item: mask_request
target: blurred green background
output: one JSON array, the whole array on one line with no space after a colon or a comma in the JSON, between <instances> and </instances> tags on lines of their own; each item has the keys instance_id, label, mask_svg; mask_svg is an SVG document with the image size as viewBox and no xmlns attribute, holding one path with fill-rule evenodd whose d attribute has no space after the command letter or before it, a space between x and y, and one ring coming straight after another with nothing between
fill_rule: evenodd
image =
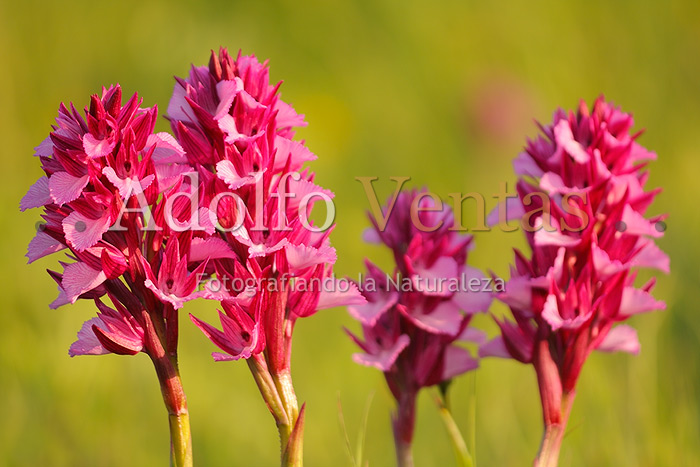
<instances>
[{"instance_id":1,"label":"blurred green background","mask_svg":"<svg viewBox=\"0 0 700 467\"><path fill-rule=\"evenodd\" d=\"M168 447L166 415L151 364L144 355L68 358L67 350L82 322L95 314L88 302L49 311L57 289L43 269L58 267L55 255L26 267L24 255L39 212L18 213L18 201L41 172L31 150L47 135L61 101L74 101L80 109L102 85L118 82L164 112L174 83L172 75L185 75L190 63L206 64L210 49L222 46L270 59L273 80L283 79L282 96L308 117L309 127L299 133L320 158L311 165L320 184L336 192L338 226L332 238L339 254L337 273L356 276L366 254L388 267L388 253L360 242L368 204L354 176L379 176L378 191L383 200L393 189L388 176L411 175L413 186L426 185L439 194L476 191L490 197L501 181L514 182L510 161L536 131L532 118L548 122L555 107L573 108L581 97L590 102L601 93L635 115L638 128L648 128L640 142L660 154L651 168L650 186L665 187L650 213L670 212L667 234L659 243L672 257L672 275L660 277L655 295L668 303L667 311L634 318L643 347L640 356L594 354L585 367L562 453L561 466L700 466L700 319L700 249L696 248L699 225L700 2L692 1L493 2L341 1L218 2L150 1L12 2L0 0L0 122L3 181L0 186L2 316L0 332L0 465L39 466L166 466ZM349 466L338 418L338 400L342 401L348 430L354 443L368 396L375 394L369 415L366 455L372 467L394 463L389 414L393 404L379 372L352 363L353 347L341 331L342 326L357 327L340 308L301 321L296 330L293 373L299 399L308 403L305 458L308 466ZM186 320L181 337L181 367L192 416L196 465L275 466L278 454L276 429L243 363L214 363L209 356L214 347ZM488 359L477 373L460 378L452 388L456 419L468 437L476 439L475 457L481 466L530 465L542 433L533 369L510 361ZM427 392L420 399L414 454L418 466L453 465L452 453L431 398ZM520 233L478 233L470 264L506 275L512 247L524 245ZM183 311L214 318L214 303L190 303ZM493 335L494 327L484 316L475 323ZM468 226L475 209L464 207ZM475 414L468 402L475 395Z\"/></svg>"}]
</instances>

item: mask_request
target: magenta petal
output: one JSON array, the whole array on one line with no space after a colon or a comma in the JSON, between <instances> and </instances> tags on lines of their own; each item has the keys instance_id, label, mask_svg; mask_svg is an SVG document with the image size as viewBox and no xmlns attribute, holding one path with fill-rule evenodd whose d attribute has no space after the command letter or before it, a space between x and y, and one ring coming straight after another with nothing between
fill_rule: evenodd
<instances>
[{"instance_id":1,"label":"magenta petal","mask_svg":"<svg viewBox=\"0 0 700 467\"><path fill-rule=\"evenodd\" d=\"M28 263L31 263L36 260L45 256L66 248L67 247L51 236L41 231L39 231L29 244L27 254L25 255L28 259Z\"/></svg>"},{"instance_id":2,"label":"magenta petal","mask_svg":"<svg viewBox=\"0 0 700 467\"><path fill-rule=\"evenodd\" d=\"M393 306L398 302L398 294L395 292L391 292L385 296L381 296L376 293L374 297L376 301L368 301L364 304L348 306L348 311L351 316L367 326L374 326L378 319Z\"/></svg>"},{"instance_id":3,"label":"magenta petal","mask_svg":"<svg viewBox=\"0 0 700 467\"><path fill-rule=\"evenodd\" d=\"M222 80L216 84L216 90L220 101L215 112L214 119L218 120L226 114L228 113L233 102L238 93L244 89L243 81L239 77L235 77L234 80Z\"/></svg>"},{"instance_id":4,"label":"magenta petal","mask_svg":"<svg viewBox=\"0 0 700 467\"><path fill-rule=\"evenodd\" d=\"M284 169L289 159L290 163L290 169L294 170L300 167L306 162L315 160L318 157L308 149L305 145L300 142L291 140L280 136L275 136L275 145L276 151L274 163L274 170L279 171Z\"/></svg>"},{"instance_id":5,"label":"magenta petal","mask_svg":"<svg viewBox=\"0 0 700 467\"><path fill-rule=\"evenodd\" d=\"M466 327L463 332L459 335L457 340L465 342L469 342L474 343L480 346L486 344L488 340L487 334L483 331L472 327Z\"/></svg>"},{"instance_id":6,"label":"magenta petal","mask_svg":"<svg viewBox=\"0 0 700 467\"><path fill-rule=\"evenodd\" d=\"M479 367L479 362L471 356L471 354L466 349L452 345L446 348L443 359L443 365L442 380L447 380L464 373L475 369Z\"/></svg>"},{"instance_id":7,"label":"magenta petal","mask_svg":"<svg viewBox=\"0 0 700 467\"><path fill-rule=\"evenodd\" d=\"M71 202L79 197L89 182L89 176L85 175L81 177L75 177L66 172L55 172L49 179L49 189L51 197L55 203L60 205Z\"/></svg>"},{"instance_id":8,"label":"magenta petal","mask_svg":"<svg viewBox=\"0 0 700 467\"><path fill-rule=\"evenodd\" d=\"M607 352L617 352L619 351L637 355L641 348L636 330L630 326L624 324L616 326L611 329L603 340L598 346L596 350Z\"/></svg>"},{"instance_id":9,"label":"magenta petal","mask_svg":"<svg viewBox=\"0 0 700 467\"><path fill-rule=\"evenodd\" d=\"M625 205L623 210L622 221L624 223L625 227L624 233L632 235L646 235L655 238L663 237L663 232L657 230L653 224L642 216L639 212L635 211L630 205Z\"/></svg>"},{"instance_id":10,"label":"magenta petal","mask_svg":"<svg viewBox=\"0 0 700 467\"><path fill-rule=\"evenodd\" d=\"M67 296L71 303L75 303L79 296L101 285L107 279L106 274L102 271L93 269L83 262L68 264L65 268L62 281L62 286L65 291Z\"/></svg>"},{"instance_id":11,"label":"magenta petal","mask_svg":"<svg viewBox=\"0 0 700 467\"><path fill-rule=\"evenodd\" d=\"M582 239L566 235L558 231L550 231L543 227L542 226L542 219L538 218L535 223L537 229L534 235L534 242L536 246L555 246L570 247L577 246L581 241Z\"/></svg>"},{"instance_id":12,"label":"magenta petal","mask_svg":"<svg viewBox=\"0 0 700 467\"><path fill-rule=\"evenodd\" d=\"M35 152L34 156L39 157L49 157L53 156L53 143L50 136L48 136L36 147L34 148Z\"/></svg>"},{"instance_id":13,"label":"magenta petal","mask_svg":"<svg viewBox=\"0 0 700 467\"><path fill-rule=\"evenodd\" d=\"M280 129L294 127L302 127L306 126L306 122L304 120L304 115L298 114L291 105L278 99L274 109L278 112L276 120L277 126Z\"/></svg>"},{"instance_id":14,"label":"magenta petal","mask_svg":"<svg viewBox=\"0 0 700 467\"><path fill-rule=\"evenodd\" d=\"M228 243L222 239L217 237L211 237L206 239L198 238L194 238L191 243L188 259L189 262L198 262L207 259L218 259L223 258L236 259L237 256Z\"/></svg>"},{"instance_id":15,"label":"magenta petal","mask_svg":"<svg viewBox=\"0 0 700 467\"><path fill-rule=\"evenodd\" d=\"M51 203L52 201L49 188L49 180L45 175L36 181L29 189L20 202L20 210L24 211L28 209L44 206Z\"/></svg>"},{"instance_id":16,"label":"magenta petal","mask_svg":"<svg viewBox=\"0 0 700 467\"><path fill-rule=\"evenodd\" d=\"M501 336L498 336L479 347L479 355L481 358L490 357L506 358L508 359L512 358L512 357L505 344Z\"/></svg>"},{"instance_id":17,"label":"magenta petal","mask_svg":"<svg viewBox=\"0 0 700 467\"><path fill-rule=\"evenodd\" d=\"M187 158L183 149L177 140L170 134L166 132L160 132L158 133L149 135L144 149L147 150L154 146L151 158L156 165L175 163L182 164L187 164Z\"/></svg>"},{"instance_id":18,"label":"magenta petal","mask_svg":"<svg viewBox=\"0 0 700 467\"><path fill-rule=\"evenodd\" d=\"M464 266L463 279L468 286L473 279L474 284L478 284L476 289L467 288L467 290L461 289L455 293L452 300L458 305L461 310L468 314L480 312L486 312L489 308L493 299L493 293L486 290L482 291L483 280L487 277L478 269L470 266Z\"/></svg>"},{"instance_id":19,"label":"magenta petal","mask_svg":"<svg viewBox=\"0 0 700 467\"><path fill-rule=\"evenodd\" d=\"M543 173L542 169L538 166L532 157L527 152L523 151L516 158L513 162L513 166L514 170L517 175L525 176L529 176L535 178L539 178Z\"/></svg>"},{"instance_id":20,"label":"magenta petal","mask_svg":"<svg viewBox=\"0 0 700 467\"><path fill-rule=\"evenodd\" d=\"M566 119L561 119L554 128L555 141L560 148L564 150L576 160L576 162L583 164L589 161L590 157L580 143L575 140L569 123Z\"/></svg>"},{"instance_id":21,"label":"magenta petal","mask_svg":"<svg viewBox=\"0 0 700 467\"><path fill-rule=\"evenodd\" d=\"M316 309L319 310L342 306L359 305L365 304L366 300L360 292L355 284L347 280L341 279L336 279L333 290L326 290L324 284L324 289L320 291L318 303Z\"/></svg>"},{"instance_id":22,"label":"magenta petal","mask_svg":"<svg viewBox=\"0 0 700 467\"><path fill-rule=\"evenodd\" d=\"M666 304L662 301L657 301L646 291L632 287L625 287L620 305L620 315L624 316L628 316L636 314L658 310L665 310Z\"/></svg>"},{"instance_id":23,"label":"magenta petal","mask_svg":"<svg viewBox=\"0 0 700 467\"><path fill-rule=\"evenodd\" d=\"M617 260L612 261L607 253L596 245L593 243L591 247L592 253L593 264L601 280L604 280L615 274L628 268L619 261Z\"/></svg>"},{"instance_id":24,"label":"magenta petal","mask_svg":"<svg viewBox=\"0 0 700 467\"><path fill-rule=\"evenodd\" d=\"M641 238L640 239L644 245L636 256L632 259L630 263L632 266L652 268L658 269L668 274L670 270L670 260L667 254L660 249L651 239Z\"/></svg>"},{"instance_id":25,"label":"magenta petal","mask_svg":"<svg viewBox=\"0 0 700 467\"><path fill-rule=\"evenodd\" d=\"M513 220L519 220L525 215L525 211L519 198L517 197L507 197L504 203L500 203L487 215L486 224L491 227L499 225L500 219L500 210L506 209L504 214L506 222Z\"/></svg>"},{"instance_id":26,"label":"magenta petal","mask_svg":"<svg viewBox=\"0 0 700 467\"><path fill-rule=\"evenodd\" d=\"M95 317L83 323L83 324L77 335L78 339L69 347L69 355L72 357L79 355L100 355L107 354L110 352L104 348L93 332L93 325L99 327L105 327L99 317Z\"/></svg>"},{"instance_id":27,"label":"magenta petal","mask_svg":"<svg viewBox=\"0 0 700 467\"><path fill-rule=\"evenodd\" d=\"M458 277L458 266L455 260L451 257L441 256L428 268L417 266L415 268L415 273L411 278L415 290L426 295L435 296L448 296L452 294L446 286L445 288L445 282L441 282L440 279L453 279Z\"/></svg>"},{"instance_id":28,"label":"magenta petal","mask_svg":"<svg viewBox=\"0 0 700 467\"><path fill-rule=\"evenodd\" d=\"M337 259L336 250L328 245L322 245L319 249L302 244L298 245L287 244L285 249L287 260L292 269L301 270L320 264L334 264Z\"/></svg>"},{"instance_id":29,"label":"magenta petal","mask_svg":"<svg viewBox=\"0 0 700 467\"><path fill-rule=\"evenodd\" d=\"M231 190L235 190L245 185L251 184L256 182L256 177L248 175L242 176L239 175L231 161L227 160L222 160L217 163L216 166L217 177L225 182Z\"/></svg>"},{"instance_id":30,"label":"magenta petal","mask_svg":"<svg viewBox=\"0 0 700 467\"><path fill-rule=\"evenodd\" d=\"M70 245L78 251L83 251L95 245L101 239L103 234L109 229L110 223L109 214L107 211L100 219L91 219L83 215L77 211L74 211L63 220L63 228L66 239Z\"/></svg>"},{"instance_id":31,"label":"magenta petal","mask_svg":"<svg viewBox=\"0 0 700 467\"><path fill-rule=\"evenodd\" d=\"M439 304L430 313L419 313L414 310L407 310L402 305L399 308L405 316L418 327L432 333L440 334L444 334L452 336L456 335L460 330L464 316L456 304L449 300L443 301Z\"/></svg>"},{"instance_id":32,"label":"magenta petal","mask_svg":"<svg viewBox=\"0 0 700 467\"><path fill-rule=\"evenodd\" d=\"M156 177L152 174L145 177L141 180L135 177L128 177L124 179L119 178L113 168L109 167L105 167L102 172L107 178L118 190L121 197L125 200L132 196L137 196L145 191L151 184Z\"/></svg>"},{"instance_id":33,"label":"magenta petal","mask_svg":"<svg viewBox=\"0 0 700 467\"><path fill-rule=\"evenodd\" d=\"M364 230L362 234L362 240L367 243L374 244L381 244L382 240L380 236L374 227L369 227Z\"/></svg>"},{"instance_id":34,"label":"magenta petal","mask_svg":"<svg viewBox=\"0 0 700 467\"><path fill-rule=\"evenodd\" d=\"M167 115L171 120L187 122L192 122L196 120L193 115L195 115L191 107L185 98L186 94L186 90L177 82L174 87L173 93L167 109Z\"/></svg>"},{"instance_id":35,"label":"magenta petal","mask_svg":"<svg viewBox=\"0 0 700 467\"><path fill-rule=\"evenodd\" d=\"M401 352L409 345L410 341L409 337L406 335L401 335L390 348L381 350L375 354L359 353L353 354L353 359L356 363L367 366L377 368L384 372L389 371Z\"/></svg>"},{"instance_id":36,"label":"magenta petal","mask_svg":"<svg viewBox=\"0 0 700 467\"><path fill-rule=\"evenodd\" d=\"M111 141L108 139L99 140L89 133L83 136L83 147L86 154L93 159L103 157L111 153L116 144L115 141Z\"/></svg>"}]
</instances>

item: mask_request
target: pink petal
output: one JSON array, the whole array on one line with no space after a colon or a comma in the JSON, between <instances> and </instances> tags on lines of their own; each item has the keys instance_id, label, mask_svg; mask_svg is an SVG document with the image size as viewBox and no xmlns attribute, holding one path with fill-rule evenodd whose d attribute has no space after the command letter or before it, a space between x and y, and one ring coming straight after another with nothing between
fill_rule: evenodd
<instances>
[{"instance_id":1,"label":"pink petal","mask_svg":"<svg viewBox=\"0 0 700 467\"><path fill-rule=\"evenodd\" d=\"M464 373L478 368L479 364L478 360L474 359L466 349L452 345L445 349L443 364L442 380L444 381Z\"/></svg>"},{"instance_id":2,"label":"pink petal","mask_svg":"<svg viewBox=\"0 0 700 467\"><path fill-rule=\"evenodd\" d=\"M532 157L526 152L521 152L513 162L513 166L514 170L517 175L525 176L529 176L535 178L539 178L543 173L542 169L538 166Z\"/></svg>"},{"instance_id":3,"label":"pink petal","mask_svg":"<svg viewBox=\"0 0 700 467\"><path fill-rule=\"evenodd\" d=\"M62 281L62 286L66 293L67 297L71 303L75 303L80 295L97 287L103 283L107 278L106 274L102 271L93 269L83 262L68 264L65 268Z\"/></svg>"},{"instance_id":4,"label":"pink petal","mask_svg":"<svg viewBox=\"0 0 700 467\"><path fill-rule=\"evenodd\" d=\"M409 345L410 341L409 337L406 335L401 335L391 347L387 349L381 349L378 353L374 354L359 353L353 354L353 359L356 363L367 366L377 368L385 373L390 370L400 353Z\"/></svg>"},{"instance_id":5,"label":"pink petal","mask_svg":"<svg viewBox=\"0 0 700 467\"><path fill-rule=\"evenodd\" d=\"M222 80L216 84L216 90L220 101L215 113L214 119L218 120L226 114L228 113L233 102L238 93L244 89L243 81L239 77L235 77L234 80Z\"/></svg>"},{"instance_id":6,"label":"pink petal","mask_svg":"<svg viewBox=\"0 0 700 467\"><path fill-rule=\"evenodd\" d=\"M643 216L628 205L625 205L622 217L622 221L625 225L624 233L632 235L646 235L651 237L658 238L663 236L663 232L657 230L653 224L643 217Z\"/></svg>"},{"instance_id":7,"label":"pink petal","mask_svg":"<svg viewBox=\"0 0 700 467\"><path fill-rule=\"evenodd\" d=\"M277 110L276 124L278 129L294 127L303 127L307 125L304 119L304 115L298 114L296 112L291 105L280 100L278 100L275 106L275 110Z\"/></svg>"},{"instance_id":8,"label":"pink petal","mask_svg":"<svg viewBox=\"0 0 700 467\"><path fill-rule=\"evenodd\" d=\"M607 352L618 352L618 351L630 353L635 355L639 353L641 347L638 338L636 330L625 324L616 326L611 329L603 340L598 346L596 350Z\"/></svg>"},{"instance_id":9,"label":"pink petal","mask_svg":"<svg viewBox=\"0 0 700 467\"><path fill-rule=\"evenodd\" d=\"M368 301L364 304L348 306L348 313L354 318L364 324L370 326L374 326L379 318L393 306L398 302L398 295L396 292L392 292L383 297L378 294L375 294L376 300L372 302Z\"/></svg>"},{"instance_id":10,"label":"pink petal","mask_svg":"<svg viewBox=\"0 0 700 467\"><path fill-rule=\"evenodd\" d=\"M319 249L302 244L298 245L287 244L285 248L286 255L289 265L292 269L299 270L305 269L320 264L334 264L337 259L336 250L328 245L322 245Z\"/></svg>"},{"instance_id":11,"label":"pink petal","mask_svg":"<svg viewBox=\"0 0 700 467\"><path fill-rule=\"evenodd\" d=\"M217 163L216 167L217 177L225 182L231 190L235 190L243 186L256 183L262 175L262 171L255 174L250 174L243 176L239 175L231 161L227 160L222 160Z\"/></svg>"},{"instance_id":12,"label":"pink petal","mask_svg":"<svg viewBox=\"0 0 700 467\"><path fill-rule=\"evenodd\" d=\"M581 144L575 140L569 123L566 119L561 119L554 128L554 132L555 140L560 150L562 149L572 156L577 163L586 163L589 161L590 157Z\"/></svg>"},{"instance_id":13,"label":"pink petal","mask_svg":"<svg viewBox=\"0 0 700 467\"><path fill-rule=\"evenodd\" d=\"M423 313L418 310L408 310L401 305L399 308L405 316L418 327L432 333L440 334L444 334L452 336L456 335L460 330L464 317L458 306L451 301L444 301L439 304L430 313Z\"/></svg>"},{"instance_id":14,"label":"pink petal","mask_svg":"<svg viewBox=\"0 0 700 467\"><path fill-rule=\"evenodd\" d=\"M622 296L619 313L624 316L628 316L640 313L666 309L666 304L662 301L657 301L646 291L632 287L625 287Z\"/></svg>"},{"instance_id":15,"label":"pink petal","mask_svg":"<svg viewBox=\"0 0 700 467\"><path fill-rule=\"evenodd\" d=\"M55 172L49 179L49 189L51 197L55 203L61 205L72 201L79 197L89 181L89 176L85 175L81 177L75 177L66 172Z\"/></svg>"},{"instance_id":16,"label":"pink petal","mask_svg":"<svg viewBox=\"0 0 700 467\"><path fill-rule=\"evenodd\" d=\"M479 347L479 357L483 358L487 357L512 358L501 336L498 336Z\"/></svg>"},{"instance_id":17,"label":"pink petal","mask_svg":"<svg viewBox=\"0 0 700 467\"><path fill-rule=\"evenodd\" d=\"M499 216L500 210L505 209L505 221L507 222L513 220L520 220L525 215L525 211L519 198L517 197L507 197L505 203L500 203L487 215L486 224L491 227L499 225Z\"/></svg>"},{"instance_id":18,"label":"pink petal","mask_svg":"<svg viewBox=\"0 0 700 467\"><path fill-rule=\"evenodd\" d=\"M543 307L542 313L542 317L551 327L553 331L556 331L563 328L569 330L577 329L590 318L590 314L583 315L579 315L572 319L565 319L561 316L555 296L550 294L547 298Z\"/></svg>"},{"instance_id":19,"label":"pink petal","mask_svg":"<svg viewBox=\"0 0 700 467\"><path fill-rule=\"evenodd\" d=\"M133 196L137 196L145 191L151 184L156 177L152 174L147 176L140 180L136 177L128 177L125 179L120 179L112 167L105 167L102 172L107 178L118 190L121 197L125 200Z\"/></svg>"},{"instance_id":20,"label":"pink petal","mask_svg":"<svg viewBox=\"0 0 700 467\"><path fill-rule=\"evenodd\" d=\"M461 289L455 293L452 300L458 305L461 310L468 314L487 311L491 304L493 299L493 293L488 291L482 290L486 277L479 269L466 265L463 269L461 282L465 282L468 286L466 291ZM470 289L470 283L474 279L478 279L478 285L476 290Z\"/></svg>"},{"instance_id":21,"label":"pink petal","mask_svg":"<svg viewBox=\"0 0 700 467\"><path fill-rule=\"evenodd\" d=\"M553 231L546 230L543 226L542 218L536 218L535 225L536 230L534 236L534 243L538 246L553 246L572 247L578 245L582 239L566 235L557 230ZM555 229L558 226L554 225ZM551 221L555 224L554 220Z\"/></svg>"},{"instance_id":22,"label":"pink petal","mask_svg":"<svg viewBox=\"0 0 700 467\"><path fill-rule=\"evenodd\" d=\"M70 347L69 354L72 357L79 355L102 355L110 353L109 351L104 348L95 335L92 328L94 325L104 330L104 324L99 317L95 317L85 322L84 322L77 334L78 338Z\"/></svg>"},{"instance_id":23,"label":"pink petal","mask_svg":"<svg viewBox=\"0 0 700 467\"><path fill-rule=\"evenodd\" d=\"M77 211L74 211L64 219L62 224L64 233L69 244L78 251L82 251L94 245L101 239L103 234L109 229L110 223L109 213L107 211L100 219L91 219L83 215Z\"/></svg>"},{"instance_id":24,"label":"pink petal","mask_svg":"<svg viewBox=\"0 0 700 467\"><path fill-rule=\"evenodd\" d=\"M98 140L92 134L88 133L83 136L83 148L88 157L93 159L103 157L111 153L117 143L108 139Z\"/></svg>"},{"instance_id":25,"label":"pink petal","mask_svg":"<svg viewBox=\"0 0 700 467\"><path fill-rule=\"evenodd\" d=\"M152 291L162 302L166 303L170 303L176 310L182 308L186 302L191 301L202 296L203 296L203 292L196 292L186 296L182 297L176 295L172 293L166 293L156 286L149 278L144 281L144 285Z\"/></svg>"},{"instance_id":26,"label":"pink petal","mask_svg":"<svg viewBox=\"0 0 700 467\"><path fill-rule=\"evenodd\" d=\"M381 244L382 242L381 238L378 233L374 227L368 227L363 231L362 236L362 240L367 243L372 244Z\"/></svg>"},{"instance_id":27,"label":"pink petal","mask_svg":"<svg viewBox=\"0 0 700 467\"><path fill-rule=\"evenodd\" d=\"M24 211L28 209L44 206L52 202L49 189L49 180L45 175L36 181L29 189L20 202L20 210Z\"/></svg>"},{"instance_id":28,"label":"pink petal","mask_svg":"<svg viewBox=\"0 0 700 467\"><path fill-rule=\"evenodd\" d=\"M53 310L70 303L70 300L69 300L67 295L63 288L59 286L58 288L59 294L57 298L52 302L49 304L49 308Z\"/></svg>"},{"instance_id":29,"label":"pink petal","mask_svg":"<svg viewBox=\"0 0 700 467\"><path fill-rule=\"evenodd\" d=\"M628 268L619 261L617 260L612 261L606 251L600 248L596 244L592 244L592 254L593 264L600 279L604 280Z\"/></svg>"},{"instance_id":30,"label":"pink petal","mask_svg":"<svg viewBox=\"0 0 700 467\"><path fill-rule=\"evenodd\" d=\"M167 110L167 115L171 120L187 122L193 122L197 120L193 117L194 113L191 107L185 98L186 94L186 90L177 82L174 87L173 94L170 100Z\"/></svg>"},{"instance_id":31,"label":"pink petal","mask_svg":"<svg viewBox=\"0 0 700 467\"><path fill-rule=\"evenodd\" d=\"M662 251L652 240L642 238L641 240L646 243L637 254L630 262L631 266L654 268L658 269L668 274L670 271L670 260L667 254Z\"/></svg>"},{"instance_id":32,"label":"pink petal","mask_svg":"<svg viewBox=\"0 0 700 467\"><path fill-rule=\"evenodd\" d=\"M206 239L199 238L195 238L192 240L188 259L189 262L198 262L207 259L214 259L225 258L236 259L237 256L228 243L222 239L217 237L211 237Z\"/></svg>"},{"instance_id":33,"label":"pink petal","mask_svg":"<svg viewBox=\"0 0 700 467\"><path fill-rule=\"evenodd\" d=\"M342 306L361 305L366 303L364 296L360 293L355 284L345 279L336 279L333 290L325 290L325 284L323 289L320 293L316 309L319 310Z\"/></svg>"},{"instance_id":34,"label":"pink petal","mask_svg":"<svg viewBox=\"0 0 700 467\"><path fill-rule=\"evenodd\" d=\"M289 158L290 162L290 169L295 170L301 167L306 162L315 160L318 157L310 151L305 145L298 141L291 140L280 136L276 136L275 141L276 155L275 153L274 170L277 171L282 170L286 165Z\"/></svg>"},{"instance_id":35,"label":"pink petal","mask_svg":"<svg viewBox=\"0 0 700 467\"><path fill-rule=\"evenodd\" d=\"M176 139L170 134L166 132L161 132L149 135L144 149L148 151L151 147L155 146L151 157L154 163L158 165L174 163L178 163L182 164L187 163L187 158L183 149Z\"/></svg>"},{"instance_id":36,"label":"pink petal","mask_svg":"<svg viewBox=\"0 0 700 467\"><path fill-rule=\"evenodd\" d=\"M480 346L485 345L488 340L488 338L485 332L475 328L471 327L466 327L463 332L459 335L457 340L465 342L469 342L474 343Z\"/></svg>"},{"instance_id":37,"label":"pink petal","mask_svg":"<svg viewBox=\"0 0 700 467\"><path fill-rule=\"evenodd\" d=\"M66 248L66 246L59 242L51 236L45 233L40 231L36 235L29 243L27 254L25 255L28 259L28 263L32 263L38 259Z\"/></svg>"},{"instance_id":38,"label":"pink petal","mask_svg":"<svg viewBox=\"0 0 700 467\"><path fill-rule=\"evenodd\" d=\"M452 257L442 256L437 259L433 265L428 268L417 266L415 268L415 273L411 278L415 290L426 295L435 296L449 296L451 293L445 285L446 281L442 282L439 279L453 279L458 277L458 267L456 262Z\"/></svg>"},{"instance_id":39,"label":"pink petal","mask_svg":"<svg viewBox=\"0 0 700 467\"><path fill-rule=\"evenodd\" d=\"M35 152L34 156L38 157L42 156L43 157L49 157L53 156L53 143L50 136L46 137L38 146L34 148Z\"/></svg>"}]
</instances>

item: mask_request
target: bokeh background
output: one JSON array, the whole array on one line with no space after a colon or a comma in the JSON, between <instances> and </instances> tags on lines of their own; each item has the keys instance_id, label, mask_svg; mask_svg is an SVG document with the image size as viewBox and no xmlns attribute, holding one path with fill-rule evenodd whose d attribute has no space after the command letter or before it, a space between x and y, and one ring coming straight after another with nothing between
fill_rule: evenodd
<instances>
[{"instance_id":1,"label":"bokeh background","mask_svg":"<svg viewBox=\"0 0 700 467\"><path fill-rule=\"evenodd\" d=\"M584 369L562 453L562 466L700 466L700 319L699 213L700 3L694 1L478 2L361 1L191 2L177 0L94 2L0 1L0 129L1 135L0 230L0 466L134 466L167 465L168 441L166 416L151 365L145 355L68 358L67 350L82 322L95 313L88 302L49 311L57 289L44 270L57 267L55 256L27 266L23 257L39 212L18 213L18 201L41 172L32 150L47 134L60 101L74 101L80 109L102 85L118 82L130 93L138 90L148 104L166 110L175 75L185 75L190 63L206 64L210 49L222 46L270 59L273 80L283 79L282 96L308 117L309 126L299 133L320 158L312 164L319 182L337 193L337 228L332 238L339 254L337 273L356 276L366 255L388 267L388 253L361 243L368 205L356 176L378 176L377 191L383 200L394 188L388 176L409 175L413 186L426 185L438 194L475 191L485 194L489 210L499 183L514 181L510 161L536 131L532 118L548 121L555 107L574 108L582 97L589 102L602 93L636 116L637 128L648 128L640 142L660 154L651 167L650 185L665 187L650 213L670 212L667 234L659 243L671 256L672 275L660 277L655 295L668 303L667 311L633 318L643 344L640 356L594 354ZM378 371L355 365L350 358L355 350L340 329L357 327L340 308L301 321L296 330L293 373L299 399L307 402L306 461L309 466L350 465L337 415L340 400L351 442L356 441L367 399L374 393L367 428L365 453L371 467L393 465L393 450L389 417L393 403ZM214 347L186 320L181 337L181 367L192 416L196 465L275 466L278 454L276 429L243 363L214 363L209 356ZM457 420L482 466L528 466L537 449L542 431L533 369L511 361L487 360L479 371L457 380L451 392ZM453 465L452 451L428 391L420 399L414 454L418 466ZM524 246L520 233L478 233L470 264L506 275L512 246ZM214 317L213 303L189 303L184 311ZM475 324L493 335L495 327L483 316ZM474 207L465 205L465 222L473 221Z\"/></svg>"}]
</instances>

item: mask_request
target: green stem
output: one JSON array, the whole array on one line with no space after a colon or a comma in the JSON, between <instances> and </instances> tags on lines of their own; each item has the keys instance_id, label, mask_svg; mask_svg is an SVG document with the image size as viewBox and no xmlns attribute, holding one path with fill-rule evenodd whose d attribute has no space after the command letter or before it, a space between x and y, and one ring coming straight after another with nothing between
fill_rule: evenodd
<instances>
[{"instance_id":1,"label":"green stem","mask_svg":"<svg viewBox=\"0 0 700 467\"><path fill-rule=\"evenodd\" d=\"M282 402L289 423L282 425L278 425L280 436L283 466L296 466L301 467L303 464L303 432L296 433L296 436L292 436L295 429L302 430L303 426L296 427L299 419L299 408L291 377L289 370L285 370L280 373L272 376L274 381Z\"/></svg>"},{"instance_id":2,"label":"green stem","mask_svg":"<svg viewBox=\"0 0 700 467\"><path fill-rule=\"evenodd\" d=\"M189 467L193 466L191 435L189 417L186 400L178 370L167 356L163 355L159 357L151 357L157 372L164 402L168 411L171 442L171 465L175 467Z\"/></svg>"},{"instance_id":3,"label":"green stem","mask_svg":"<svg viewBox=\"0 0 700 467\"><path fill-rule=\"evenodd\" d=\"M171 467L192 467L193 463L190 425L186 399L178 368L176 347L170 349L167 355L162 341L155 329L149 315L144 312L145 328L145 343L146 351L153 363L159 380L162 395L169 417L169 421L171 444Z\"/></svg>"},{"instance_id":4,"label":"green stem","mask_svg":"<svg viewBox=\"0 0 700 467\"><path fill-rule=\"evenodd\" d=\"M473 467L473 462L463 437L445 401L438 395L435 395L435 401L438 406L439 412L451 440L458 467Z\"/></svg>"},{"instance_id":5,"label":"green stem","mask_svg":"<svg viewBox=\"0 0 700 467\"><path fill-rule=\"evenodd\" d=\"M271 374L263 356L259 354L247 360L249 367L264 400L275 420L280 438L281 465L299 467L303 466L303 421L300 421L300 413L290 374L287 370L275 375Z\"/></svg>"}]
</instances>

